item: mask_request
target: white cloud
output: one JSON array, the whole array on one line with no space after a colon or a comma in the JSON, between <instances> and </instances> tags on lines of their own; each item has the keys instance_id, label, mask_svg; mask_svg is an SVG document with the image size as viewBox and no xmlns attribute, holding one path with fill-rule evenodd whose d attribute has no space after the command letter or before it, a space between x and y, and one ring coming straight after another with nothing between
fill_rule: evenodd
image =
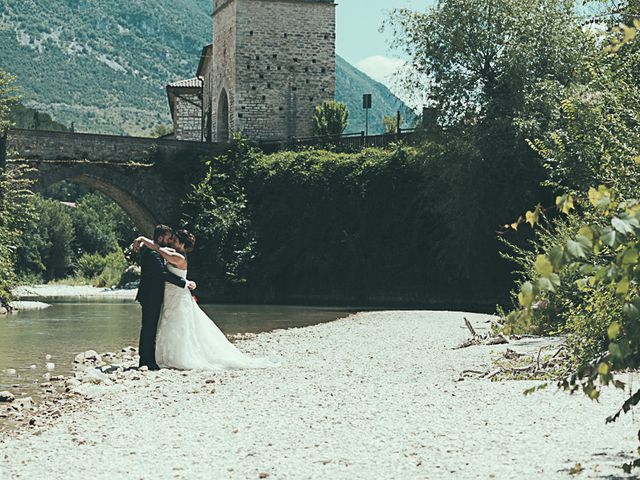
<instances>
[{"instance_id":1,"label":"white cloud","mask_svg":"<svg viewBox=\"0 0 640 480\"><path fill-rule=\"evenodd\" d=\"M409 106L413 108L423 103L415 100L414 96L400 87L394 79L394 75L400 71L407 64L406 60L396 58L386 57L382 55L375 55L366 58L356 63L356 67L374 79L388 87L391 92Z\"/></svg>"},{"instance_id":2,"label":"white cloud","mask_svg":"<svg viewBox=\"0 0 640 480\"><path fill-rule=\"evenodd\" d=\"M389 87L393 87L393 75L401 68L405 65L405 61L400 59L387 57L382 55L374 55L361 60L356 64L357 68L365 73L375 80Z\"/></svg>"}]
</instances>

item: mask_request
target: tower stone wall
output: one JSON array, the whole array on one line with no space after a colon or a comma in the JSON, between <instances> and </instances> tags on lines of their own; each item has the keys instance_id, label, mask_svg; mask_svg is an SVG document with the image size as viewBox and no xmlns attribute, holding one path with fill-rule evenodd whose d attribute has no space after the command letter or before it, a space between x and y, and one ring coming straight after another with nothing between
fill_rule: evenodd
<instances>
[{"instance_id":1,"label":"tower stone wall","mask_svg":"<svg viewBox=\"0 0 640 480\"><path fill-rule=\"evenodd\" d=\"M205 138L224 142L232 132L239 132L246 137L257 140L312 136L312 117L315 106L325 100L335 99L335 5L333 0L214 0L212 59L202 73L204 80L204 109L207 116Z\"/></svg>"}]
</instances>

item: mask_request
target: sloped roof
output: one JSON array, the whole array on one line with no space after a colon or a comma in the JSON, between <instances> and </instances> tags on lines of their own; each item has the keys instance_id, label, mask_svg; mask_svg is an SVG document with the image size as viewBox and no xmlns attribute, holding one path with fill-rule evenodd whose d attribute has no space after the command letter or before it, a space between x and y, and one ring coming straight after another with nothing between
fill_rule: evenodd
<instances>
[{"instance_id":1,"label":"sloped roof","mask_svg":"<svg viewBox=\"0 0 640 480\"><path fill-rule=\"evenodd\" d=\"M174 82L168 84L168 88L201 88L203 85L203 79L198 77L193 78Z\"/></svg>"}]
</instances>

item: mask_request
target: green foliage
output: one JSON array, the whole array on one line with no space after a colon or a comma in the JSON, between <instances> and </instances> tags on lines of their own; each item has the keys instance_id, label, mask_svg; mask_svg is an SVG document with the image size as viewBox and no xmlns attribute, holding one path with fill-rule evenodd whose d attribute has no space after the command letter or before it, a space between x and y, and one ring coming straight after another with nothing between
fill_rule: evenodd
<instances>
[{"instance_id":1,"label":"green foliage","mask_svg":"<svg viewBox=\"0 0 640 480\"><path fill-rule=\"evenodd\" d=\"M606 352L609 344L608 331L609 327L617 322L622 315L622 304L613 291L606 288L594 288L590 287L582 290L580 300L572 303L568 310L568 315L565 328L568 334L567 345L573 366L580 366L588 363Z\"/></svg>"},{"instance_id":2,"label":"green foliage","mask_svg":"<svg viewBox=\"0 0 640 480\"><path fill-rule=\"evenodd\" d=\"M11 108L9 116L10 120L16 128L53 131L70 131L66 126L52 120L51 116L48 114L40 112L32 108L26 107L20 103L16 103Z\"/></svg>"},{"instance_id":3,"label":"green foliage","mask_svg":"<svg viewBox=\"0 0 640 480\"><path fill-rule=\"evenodd\" d=\"M422 102L436 107L440 123L447 125L456 124L465 119L517 117L520 112L530 114L530 109L525 110L526 96L539 93L538 85L553 83L566 85L575 78L576 65L589 49L588 37L574 19L573 2L565 0L500 0L489 2L482 0L444 0L424 13L403 9L394 10L389 24L395 33L395 46L404 52L410 60L402 80L402 86L410 92L426 92Z\"/></svg>"},{"instance_id":4,"label":"green foliage","mask_svg":"<svg viewBox=\"0 0 640 480\"><path fill-rule=\"evenodd\" d=\"M316 106L313 117L313 130L315 135L322 136L339 135L343 133L347 126L349 115L346 104L334 101L325 101L321 104Z\"/></svg>"},{"instance_id":5,"label":"green foliage","mask_svg":"<svg viewBox=\"0 0 640 480\"><path fill-rule=\"evenodd\" d=\"M33 220L23 231L18 247L17 273L31 273L42 276L46 280L60 279L68 275L71 271L73 255L72 249L73 231L73 223L69 212L69 208L56 201L44 199L35 195L31 200L31 208L34 213Z\"/></svg>"},{"instance_id":6,"label":"green foliage","mask_svg":"<svg viewBox=\"0 0 640 480\"><path fill-rule=\"evenodd\" d=\"M509 222L528 206L551 198L549 192L539 186L546 177L539 158L526 140L544 134L548 128L564 88L581 77L583 64L581 59L593 50L593 41L574 20L572 2L561 0L528 0L524 2L513 0L486 1L445 0L425 12L398 9L393 12L389 23L395 34L395 46L409 57L408 67L401 78L401 86L416 95L426 94L422 103L432 106L429 131L439 132L431 136L441 145L431 172L439 181L435 183L435 207L441 218L447 218L439 243L438 253L446 267L467 278L495 271L496 243L485 240L495 235L496 226ZM533 222L542 214L539 207L514 224L515 228L526 221Z\"/></svg>"},{"instance_id":7,"label":"green foliage","mask_svg":"<svg viewBox=\"0 0 640 480\"><path fill-rule=\"evenodd\" d=\"M397 121L397 117L395 116L387 116L385 115L383 119L383 125L384 133L387 134L397 133L398 128Z\"/></svg>"},{"instance_id":8,"label":"green foliage","mask_svg":"<svg viewBox=\"0 0 640 480\"><path fill-rule=\"evenodd\" d=\"M562 387L572 392L581 390L594 400L600 396L600 387L612 384L621 389L625 385L614 377L615 370L636 369L640 366L640 291L637 286L640 279L640 202L635 200L620 201L612 191L604 187L594 188L576 202L584 209L591 209L602 222L584 222L575 234L565 241L560 241L539 256L537 262L545 268L538 268L536 277L522 284L518 298L521 308L510 313L507 318L508 322L518 322L531 317L535 302L544 300L562 284L559 274L564 268L572 268L580 272L580 277L576 284L581 292L582 302L570 310L568 325L572 328L571 343L577 359L583 361L575 373L561 383ZM625 403L621 411L609 420L615 420L622 411L626 412L640 401L640 394L637 390Z\"/></svg>"},{"instance_id":9,"label":"green foliage","mask_svg":"<svg viewBox=\"0 0 640 480\"><path fill-rule=\"evenodd\" d=\"M154 138L160 138L169 135L173 133L173 127L165 124L160 124L156 125L152 131L151 130L150 136Z\"/></svg>"},{"instance_id":10,"label":"green foliage","mask_svg":"<svg viewBox=\"0 0 640 480\"><path fill-rule=\"evenodd\" d=\"M209 272L210 277L220 276L233 283L243 283L246 279L245 275L248 262L252 259L255 242L247 209L247 198L244 188L244 183L249 167L249 162L257 155L241 139L235 138L233 147L228 154L206 163L206 172L202 180L193 186L192 190L188 195L183 206L184 220L188 228L195 233L199 245L205 245L206 255L202 256L199 268Z\"/></svg>"},{"instance_id":11,"label":"green foliage","mask_svg":"<svg viewBox=\"0 0 640 480\"><path fill-rule=\"evenodd\" d=\"M3 260L0 264L0 305L5 305L11 297L10 291L16 280L16 255L21 239L21 233L33 218L33 212L27 205L27 201L31 195L30 189L31 183L25 169L18 169L8 170L0 169L0 256Z\"/></svg>"},{"instance_id":12,"label":"green foliage","mask_svg":"<svg viewBox=\"0 0 640 480\"><path fill-rule=\"evenodd\" d=\"M605 185L615 188L620 195L637 196L640 192L640 167L637 162L640 157L640 132L637 126L640 121L640 109L629 108L640 94L638 84L630 83L619 76L617 71L600 59L601 67L590 66L590 77L585 83L568 89L565 99L561 102L555 119L548 133L532 144L543 159L548 175L548 184L558 191L567 192L583 192L593 185Z\"/></svg>"},{"instance_id":13,"label":"green foliage","mask_svg":"<svg viewBox=\"0 0 640 480\"><path fill-rule=\"evenodd\" d=\"M582 391L592 399L598 399L602 387L612 384L618 388L626 387L616 376L616 371L640 368L640 260L640 193L636 176L640 142L637 130L638 110L632 100L638 96L638 86L632 77L638 73L625 68L624 56L629 54L629 64L637 63L637 47L632 43L636 35L629 32L640 27L640 21L635 21L636 27L619 27L610 32L612 39L596 66L591 65L591 76L586 85L570 92L569 98L562 102L555 129L543 139L534 143L552 174L549 181L563 194L556 201L558 209L568 216L575 227L569 236L552 235L536 259L536 268L520 286L518 296L519 307L506 317L507 326L530 324L535 317L535 306L557 295L564 301L564 328L568 333L568 344L577 367L573 374L559 384L571 392ZM620 411L607 420L614 421L640 402L640 390L636 390L624 403ZM567 278L562 274L568 270L578 274L567 289L577 295L570 299L558 290L566 287ZM627 472L640 464L640 459L623 466Z\"/></svg>"},{"instance_id":14,"label":"green foliage","mask_svg":"<svg viewBox=\"0 0 640 480\"><path fill-rule=\"evenodd\" d=\"M566 267L558 272L561 281L554 291L550 291L543 301L538 302L533 306L531 317L515 319L504 326L504 334L520 334L555 335L567 333L567 323L570 315L569 308L573 305L580 305L580 291L575 283L579 277L579 272L576 268ZM540 271L548 271L549 265L538 256L542 252L550 249L560 240L567 240L578 231L579 221L574 217L564 218L553 218L547 226L540 225L535 232L535 236L526 247L517 246L503 239L509 248L501 255L512 262L519 270L518 286L538 276ZM513 300L518 303L517 290L513 295Z\"/></svg>"},{"instance_id":15,"label":"green foliage","mask_svg":"<svg viewBox=\"0 0 640 480\"><path fill-rule=\"evenodd\" d=\"M101 194L89 193L80 197L75 208L64 205L60 201L46 198L36 195L22 207L31 213L31 220L23 225L17 250L16 272L23 278L40 278L47 281L64 278L69 275L79 275L88 279L94 279L104 270L104 266L95 265L99 258L103 258L128 246L135 234L134 227L124 211ZM66 190L57 192L66 198L71 191Z\"/></svg>"},{"instance_id":16,"label":"green foliage","mask_svg":"<svg viewBox=\"0 0 640 480\"><path fill-rule=\"evenodd\" d=\"M125 248L135 236L135 230L130 220L124 211L113 202L101 194L93 193L84 196L78 201L77 208L71 210L70 214L73 222L74 239L73 244L76 255L84 252L93 253L98 253L103 256L115 251L120 248Z\"/></svg>"},{"instance_id":17,"label":"green foliage","mask_svg":"<svg viewBox=\"0 0 640 480\"><path fill-rule=\"evenodd\" d=\"M105 256L96 253L92 254L86 253L79 258L76 263L75 274L79 279L83 279L97 287L112 287L118 285L128 265L127 261L122 250L117 250Z\"/></svg>"},{"instance_id":18,"label":"green foliage","mask_svg":"<svg viewBox=\"0 0 640 480\"><path fill-rule=\"evenodd\" d=\"M10 291L16 279L15 269L17 245L20 240L20 233L33 217L29 208L22 207L31 194L31 182L28 178L28 172L26 168L18 168L7 170L4 159L4 132L11 124L8 118L9 108L15 100L15 88L13 84L14 78L10 75L0 70L0 259L0 306L6 305L11 297Z\"/></svg>"},{"instance_id":19,"label":"green foliage","mask_svg":"<svg viewBox=\"0 0 640 480\"><path fill-rule=\"evenodd\" d=\"M123 274L128 266L128 263L122 250L118 250L108 254L105 258L105 266L101 273L94 279L93 284L98 287L105 287L110 288L119 285L123 276Z\"/></svg>"},{"instance_id":20,"label":"green foliage","mask_svg":"<svg viewBox=\"0 0 640 480\"><path fill-rule=\"evenodd\" d=\"M0 134L2 134L6 129L12 125L9 115L13 103L17 100L15 83L15 77L0 69Z\"/></svg>"},{"instance_id":21,"label":"green foliage","mask_svg":"<svg viewBox=\"0 0 640 480\"><path fill-rule=\"evenodd\" d=\"M99 276L107 266L107 260L105 256L97 253L86 253L80 256L76 262L75 271L76 275L88 279L92 279Z\"/></svg>"},{"instance_id":22,"label":"green foliage","mask_svg":"<svg viewBox=\"0 0 640 480\"><path fill-rule=\"evenodd\" d=\"M282 301L308 297L366 302L391 297L418 302L457 301L470 303L496 299L496 292L508 285L508 267L497 255L497 242L492 228L480 225L488 215L509 216L518 204L500 197L477 217L478 189L488 196L503 186L495 182L478 186L473 177L481 172L464 170L465 158L456 151L449 152L437 145L426 145L418 149L399 145L389 149L370 149L357 153L339 153L321 150L284 152L268 155L249 150L241 144L231 154L213 159L203 180L195 184L184 206L184 221L197 235L200 248L191 261L203 276L215 284L216 294L228 299L237 293L243 300ZM460 165L460 172L450 172L454 165ZM469 219L473 219L474 229L468 229Z\"/></svg>"}]
</instances>

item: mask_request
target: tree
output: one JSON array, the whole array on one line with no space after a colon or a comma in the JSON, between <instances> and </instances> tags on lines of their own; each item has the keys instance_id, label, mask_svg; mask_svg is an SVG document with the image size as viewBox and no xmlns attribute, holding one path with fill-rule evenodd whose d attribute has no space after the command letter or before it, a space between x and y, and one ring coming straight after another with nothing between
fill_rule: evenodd
<instances>
[{"instance_id":1,"label":"tree","mask_svg":"<svg viewBox=\"0 0 640 480\"><path fill-rule=\"evenodd\" d=\"M223 269L223 277L233 283L245 283L247 267L254 258L256 243L248 209L248 201L244 183L252 168L251 163L259 159L259 153L249 148L248 144L239 136L234 136L231 147L226 154L206 162L206 170L201 180L193 184L183 203L183 223L199 238L195 254L199 268L210 273Z\"/></svg>"},{"instance_id":2,"label":"tree","mask_svg":"<svg viewBox=\"0 0 640 480\"><path fill-rule=\"evenodd\" d=\"M0 70L0 256L3 260L0 264L0 306L5 305L11 297L10 289L15 279L15 253L21 227L30 220L29 211L21 211L21 205L30 194L30 183L26 178L21 169L6 170L4 160L4 133L11 123L8 117L11 105L16 101L14 82L15 78L7 73Z\"/></svg>"},{"instance_id":3,"label":"tree","mask_svg":"<svg viewBox=\"0 0 640 480\"><path fill-rule=\"evenodd\" d=\"M17 251L17 272L22 275L32 274L48 280L63 278L70 272L73 255L72 246L74 235L73 225L67 207L59 202L34 195L30 202L23 205L24 208L28 208L34 212L33 220L22 229Z\"/></svg>"},{"instance_id":4,"label":"tree","mask_svg":"<svg viewBox=\"0 0 640 480\"><path fill-rule=\"evenodd\" d=\"M163 124L157 124L153 129L151 132L150 136L154 138L160 138L173 133L173 127Z\"/></svg>"},{"instance_id":5,"label":"tree","mask_svg":"<svg viewBox=\"0 0 640 480\"><path fill-rule=\"evenodd\" d=\"M426 13L416 12L406 9L394 9L389 23L395 34L394 45L410 58L402 80L403 87L421 98L422 103L437 107L440 123L452 125L467 120L512 115L525 107L525 96L536 91L536 85L545 82L558 82L564 86L575 78L576 64L588 49L588 37L580 28L573 16L573 0L443 0Z\"/></svg>"},{"instance_id":6,"label":"tree","mask_svg":"<svg viewBox=\"0 0 640 480\"><path fill-rule=\"evenodd\" d=\"M383 118L383 125L384 133L386 134L390 134L397 133L398 128L397 121L397 117L395 116L386 116L386 114Z\"/></svg>"},{"instance_id":7,"label":"tree","mask_svg":"<svg viewBox=\"0 0 640 480\"><path fill-rule=\"evenodd\" d=\"M439 180L433 208L442 215L443 264L464 278L477 279L483 275L494 274L498 249L495 231L530 206L552 196L539 186L546 176L539 157L527 141L545 132L566 87L581 80L584 56L592 53L594 40L582 30L573 13L573 0L442 0L425 13L402 9L394 10L387 25L393 29L395 47L402 50L409 59L406 69L400 78L402 88L432 110L437 120L429 125L429 130L438 132L437 141L442 147L430 167ZM486 271L493 264L494 272Z\"/></svg>"},{"instance_id":8,"label":"tree","mask_svg":"<svg viewBox=\"0 0 640 480\"><path fill-rule=\"evenodd\" d=\"M313 126L314 134L320 136L337 135L341 135L347 127L349 114L346 104L334 101L325 101L316 107L313 117Z\"/></svg>"},{"instance_id":9,"label":"tree","mask_svg":"<svg viewBox=\"0 0 640 480\"><path fill-rule=\"evenodd\" d=\"M17 100L15 83L15 77L1 70L0 71L0 136L5 130L11 126L9 115L12 107Z\"/></svg>"},{"instance_id":10,"label":"tree","mask_svg":"<svg viewBox=\"0 0 640 480\"><path fill-rule=\"evenodd\" d=\"M640 135L637 130L640 114L636 103L640 93L637 74L640 19L632 17L630 25L611 26L601 42L606 47L589 65L589 82L567 89L565 98L558 104L548 133L533 143L550 172L549 182L560 194L556 200L557 209L566 215L536 230L535 252L520 252L523 277L515 294L516 309L504 317L504 333L520 331L529 333L536 330L544 332L547 325L552 325L553 330L567 335L566 347L571 356L572 375L559 381L558 386L572 392L582 391L596 401L603 387L609 385L625 389L625 377L617 375L619 371L637 370L640 364L640 184L637 179L640 160ZM640 403L640 390L630 385L629 395L618 412L608 418L607 422L614 421ZM546 219L540 205L524 216L533 228ZM625 472L640 466L640 458L624 465ZM622 8L615 15L626 13Z\"/></svg>"},{"instance_id":11,"label":"tree","mask_svg":"<svg viewBox=\"0 0 640 480\"><path fill-rule=\"evenodd\" d=\"M104 256L115 251L121 247L126 247L135 235L134 227L124 211L115 203L103 195L96 193L89 193L78 200L77 207L69 212L72 221L75 234L73 245L77 256L86 253L97 253Z\"/></svg>"}]
</instances>

